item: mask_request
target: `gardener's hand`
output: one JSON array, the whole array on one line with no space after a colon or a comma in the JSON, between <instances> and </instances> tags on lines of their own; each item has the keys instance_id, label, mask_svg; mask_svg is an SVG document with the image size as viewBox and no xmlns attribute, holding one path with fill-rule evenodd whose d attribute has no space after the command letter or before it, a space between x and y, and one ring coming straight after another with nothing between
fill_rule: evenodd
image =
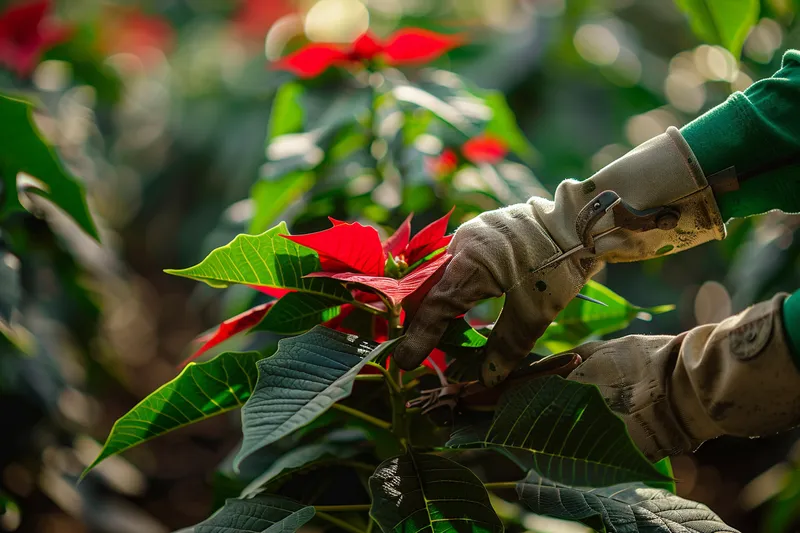
<instances>
[{"instance_id":1,"label":"gardener's hand","mask_svg":"<svg viewBox=\"0 0 800 533\"><path fill-rule=\"evenodd\" d=\"M568 180L559 185L553 201L534 197L526 203L485 213L458 229L448 251L453 255L440 280L428 293L417 310L409 310L411 319L406 338L395 350L394 358L402 368L411 369L420 364L436 346L451 320L464 313L482 299L506 294L505 306L488 342L482 376L484 384L491 386L502 380L530 350L549 324L605 261L637 261L682 250L724 235L724 227L709 187L688 145L675 127L647 142L583 182ZM680 213L679 225L671 230L653 230L642 233L620 230L598 240L595 249L574 254L555 265L534 273L542 265L581 244L578 213L604 190L613 190L634 208L641 210L668 205ZM613 213L607 213L595 226L595 234L614 227Z\"/></svg>"},{"instance_id":2,"label":"gardener's hand","mask_svg":"<svg viewBox=\"0 0 800 533\"><path fill-rule=\"evenodd\" d=\"M678 336L630 336L610 341L585 344L571 351L579 354L585 360L568 378L597 385L608 403L624 420L635 443L652 460L693 450L705 441L724 434L745 437L761 436L788 429L800 423L800 375L788 347L781 314L785 293L768 302L760 303L720 323L700 326Z\"/></svg>"}]
</instances>

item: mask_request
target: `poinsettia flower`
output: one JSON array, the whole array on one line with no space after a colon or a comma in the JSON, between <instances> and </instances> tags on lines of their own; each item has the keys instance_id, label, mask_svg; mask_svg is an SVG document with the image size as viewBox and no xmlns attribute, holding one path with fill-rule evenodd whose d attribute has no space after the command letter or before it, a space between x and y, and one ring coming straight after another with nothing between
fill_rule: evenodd
<instances>
[{"instance_id":1,"label":"poinsettia flower","mask_svg":"<svg viewBox=\"0 0 800 533\"><path fill-rule=\"evenodd\" d=\"M194 353L181 364L181 368L202 355L212 348L231 338L236 335L252 328L260 322L275 303L275 301L256 306L238 315L223 322L213 331L196 339L201 345Z\"/></svg>"},{"instance_id":2,"label":"poinsettia flower","mask_svg":"<svg viewBox=\"0 0 800 533\"><path fill-rule=\"evenodd\" d=\"M49 0L40 0L12 5L0 14L0 66L4 66L20 76L27 76L32 72L39 62L42 54L51 47L68 39L73 30L65 26L54 25L49 17L51 5Z\"/></svg>"},{"instance_id":3,"label":"poinsettia flower","mask_svg":"<svg viewBox=\"0 0 800 533\"><path fill-rule=\"evenodd\" d=\"M445 148L438 156L429 158L426 162L426 169L430 175L438 178L448 176L457 170L461 159L465 160L475 165L487 164L494 165L503 161L509 152L507 145L501 139L484 134L470 139L461 146L459 150L461 158L452 148Z\"/></svg>"},{"instance_id":4,"label":"poinsettia flower","mask_svg":"<svg viewBox=\"0 0 800 533\"><path fill-rule=\"evenodd\" d=\"M330 67L358 65L374 60L379 60L388 65L397 66L428 63L450 50L463 44L462 36L441 34L418 28L406 28L397 31L383 42L369 32L362 35L348 46L324 43L308 45L276 62L274 66L279 69L287 70L302 78L310 78L318 76Z\"/></svg>"}]
</instances>

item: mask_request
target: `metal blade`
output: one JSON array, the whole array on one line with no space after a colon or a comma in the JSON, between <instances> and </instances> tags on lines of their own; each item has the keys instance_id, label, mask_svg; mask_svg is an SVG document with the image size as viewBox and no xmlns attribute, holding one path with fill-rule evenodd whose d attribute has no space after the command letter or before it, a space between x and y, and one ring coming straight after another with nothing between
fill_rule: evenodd
<instances>
[{"instance_id":1,"label":"metal blade","mask_svg":"<svg viewBox=\"0 0 800 533\"><path fill-rule=\"evenodd\" d=\"M589 297L583 294L579 293L576 297L576 298L606 307L609 305L605 303L596 299Z\"/></svg>"}]
</instances>

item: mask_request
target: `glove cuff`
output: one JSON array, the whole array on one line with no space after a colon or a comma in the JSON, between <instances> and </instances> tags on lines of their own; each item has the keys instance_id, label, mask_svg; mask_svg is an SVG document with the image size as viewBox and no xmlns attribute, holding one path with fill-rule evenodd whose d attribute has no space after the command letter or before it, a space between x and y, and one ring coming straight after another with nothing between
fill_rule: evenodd
<instances>
[{"instance_id":1,"label":"glove cuff","mask_svg":"<svg viewBox=\"0 0 800 533\"><path fill-rule=\"evenodd\" d=\"M581 244L581 238L575 229L578 212L602 191L611 190L617 193L628 206L640 211L668 206L680 212L679 224L673 229L654 229L640 233L623 229L597 240L595 252L601 259L611 262L637 261L677 252L709 241L725 238L725 227L708 183L690 147L677 129L671 126L666 132L644 143L583 182L568 179L558 186L553 203L536 197L529 200L539 221L548 231L557 245L564 251ZM615 226L614 214L608 211L595 226L593 234L598 234Z\"/></svg>"}]
</instances>

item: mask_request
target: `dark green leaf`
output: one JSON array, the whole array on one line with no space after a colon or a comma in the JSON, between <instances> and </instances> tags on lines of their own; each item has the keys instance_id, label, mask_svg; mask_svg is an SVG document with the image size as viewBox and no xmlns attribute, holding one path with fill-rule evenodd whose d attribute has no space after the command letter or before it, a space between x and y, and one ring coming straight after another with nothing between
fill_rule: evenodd
<instances>
[{"instance_id":1,"label":"dark green leaf","mask_svg":"<svg viewBox=\"0 0 800 533\"><path fill-rule=\"evenodd\" d=\"M171 431L241 407L250 396L257 381L257 362L265 356L255 352L238 353L226 352L208 361L200 363L191 363L175 378L162 386L143 400L115 423L100 454L83 473L82 478L95 466L106 458Z\"/></svg>"},{"instance_id":2,"label":"dark green leaf","mask_svg":"<svg viewBox=\"0 0 800 533\"><path fill-rule=\"evenodd\" d=\"M738 59L741 53L742 46L750 30L758 20L760 5L759 0L676 0L676 4L689 18L692 29L700 38L709 43L722 45L726 48Z\"/></svg>"},{"instance_id":3,"label":"dark green leaf","mask_svg":"<svg viewBox=\"0 0 800 533\"><path fill-rule=\"evenodd\" d=\"M313 250L299 245L281 236L289 234L286 224L282 223L258 236L240 234L229 244L214 250L199 265L181 270L166 270L167 273L202 281L215 288L223 288L235 283L250 285L292 289L347 301L353 300L350 294L339 282L324 278L304 278L305 275L321 270L318 256Z\"/></svg>"},{"instance_id":4,"label":"dark green leaf","mask_svg":"<svg viewBox=\"0 0 800 533\"><path fill-rule=\"evenodd\" d=\"M258 364L259 377L253 395L243 409L243 444L234 464L238 466L242 460L256 451L304 426L322 414L338 401L350 395L355 377L366 363L385 355L397 340L381 344L318 326L301 336L280 340L276 354Z\"/></svg>"},{"instance_id":5,"label":"dark green leaf","mask_svg":"<svg viewBox=\"0 0 800 533\"><path fill-rule=\"evenodd\" d=\"M634 445L622 420L609 409L596 386L563 379L557 375L531 380L502 394L491 424L475 424L459 428L453 434L447 446L453 448L490 448L517 455L539 473L560 482L591 486L602 486L631 481L661 481L668 479L654 467Z\"/></svg>"},{"instance_id":6,"label":"dark green leaf","mask_svg":"<svg viewBox=\"0 0 800 533\"><path fill-rule=\"evenodd\" d=\"M27 191L40 195L65 211L87 234L98 240L98 233L88 209L83 185L65 170L54 150L47 144L34 124L31 103L0 95L0 177L4 185L0 198L0 221L15 211L22 211L17 184L18 174L24 173L38 180L38 186L31 186Z\"/></svg>"},{"instance_id":7,"label":"dark green leaf","mask_svg":"<svg viewBox=\"0 0 800 533\"><path fill-rule=\"evenodd\" d=\"M327 321L338 315L340 311L339 301L314 294L296 292L287 294L278 300L261 322L256 326L255 330L271 331L277 333L287 335L302 333L317 325Z\"/></svg>"},{"instance_id":8,"label":"dark green leaf","mask_svg":"<svg viewBox=\"0 0 800 533\"><path fill-rule=\"evenodd\" d=\"M313 518L315 513L314 507L301 504L279 496L268 495L250 499L229 499L221 509L211 517L193 528L195 533L288 533L296 531Z\"/></svg>"},{"instance_id":9,"label":"dark green leaf","mask_svg":"<svg viewBox=\"0 0 800 533\"><path fill-rule=\"evenodd\" d=\"M616 485L601 489L578 488L562 485L540 476L534 472L530 472L525 480L517 484L517 492L523 504L534 513L562 519L578 521L598 531L610 533L739 533L725 523L705 505L680 498L665 490L651 488L639 483Z\"/></svg>"},{"instance_id":10,"label":"dark green leaf","mask_svg":"<svg viewBox=\"0 0 800 533\"><path fill-rule=\"evenodd\" d=\"M503 525L493 509L486 490L480 480L468 469L446 458L432 455L411 453L384 461L369 479L369 485L373 501L370 513L385 533L423 532L428 533L445 533L450 531L478 533L503 532Z\"/></svg>"}]
</instances>

